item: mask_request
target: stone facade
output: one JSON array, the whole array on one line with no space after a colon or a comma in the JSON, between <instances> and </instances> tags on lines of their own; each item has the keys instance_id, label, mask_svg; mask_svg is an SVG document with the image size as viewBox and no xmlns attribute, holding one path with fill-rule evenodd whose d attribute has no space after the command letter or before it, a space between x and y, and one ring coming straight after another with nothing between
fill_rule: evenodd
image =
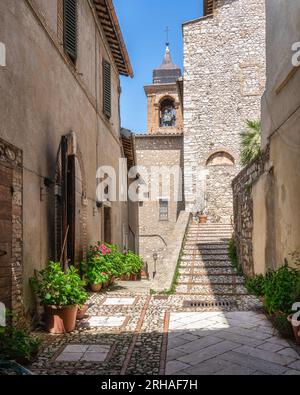
<instances>
[{"instance_id":1,"label":"stone facade","mask_svg":"<svg viewBox=\"0 0 300 395\"><path fill-rule=\"evenodd\" d=\"M263 153L263 154L241 171L232 182L234 207L234 225L236 246L239 264L241 265L246 276L250 277L257 273L254 266L253 245L253 227L254 219L253 196L252 191L255 185L261 176L269 171L268 165L269 159L269 147Z\"/></svg>"},{"instance_id":2,"label":"stone facade","mask_svg":"<svg viewBox=\"0 0 300 395\"><path fill-rule=\"evenodd\" d=\"M159 134L182 133L183 129L183 118L182 109L179 98L177 86L175 82L174 84L161 84L146 86L145 91L147 96L148 104L148 132L152 134ZM170 98L174 100L176 113L176 127L171 129L168 127L160 127L160 106L162 102L165 98Z\"/></svg>"},{"instance_id":3,"label":"stone facade","mask_svg":"<svg viewBox=\"0 0 300 395\"><path fill-rule=\"evenodd\" d=\"M0 82L1 90L0 113L1 120L0 137L9 145L16 147L23 153L22 172L24 189L22 200L20 192L16 195L18 203L13 219L12 242L16 247L15 261L19 263L17 269L11 264L16 280L20 282L22 268L22 284L18 285L18 294L13 295L12 304L20 302L19 297L22 293L24 309L33 313L34 302L28 281L36 269L43 269L49 259L60 259L64 234L62 223L62 166L61 159L63 138L68 140L68 164L74 159L74 176L72 190L74 202L74 217L68 221L74 225L75 261L77 265L84 256L88 245L97 240L104 240L104 207L98 204L96 196L96 172L99 165L112 166L119 177L119 159L125 157L120 135L120 115L119 111L120 91L119 74L132 75L131 69L124 44L119 33L119 26L110 0L103 1L101 8L107 18L104 24L93 0L77 1L77 59L74 63L63 47L62 0L12 0L0 2L0 39L6 46L7 58L6 67L0 67ZM135 237L127 238L128 233L137 231L128 226L129 209L127 203L117 201L110 204L111 228L111 240L121 248L128 247L135 250L134 244L129 244ZM103 65L104 60L111 64L111 118L104 114ZM107 20L115 26L116 35L107 39ZM21 174L15 186L16 191L21 188ZM21 232L23 236L23 250L16 244L21 242ZM0 278L0 289L4 284ZM14 310L19 313L17 305Z\"/></svg>"},{"instance_id":4,"label":"stone facade","mask_svg":"<svg viewBox=\"0 0 300 395\"><path fill-rule=\"evenodd\" d=\"M169 244L180 213L184 209L183 194L183 177L170 177L170 194L166 196L162 191L160 197L167 198L168 202L168 217L162 221L160 218L160 205L159 200L151 198L151 188L144 191L146 195L142 196L144 201L140 201L139 206L139 253L147 264L150 276L155 270L153 256L154 252L158 254L158 258L157 265L161 264L165 252ZM150 176L158 179L160 170L165 166L183 169L183 139L181 135L158 136L150 135L135 135L135 141L137 166L144 167L144 172L152 175ZM176 201L174 197L176 189L181 193L181 201ZM150 194L148 199L148 190ZM155 166L155 170L151 169Z\"/></svg>"},{"instance_id":5,"label":"stone facade","mask_svg":"<svg viewBox=\"0 0 300 395\"><path fill-rule=\"evenodd\" d=\"M300 41L299 27L300 23L300 3L295 1L266 0L266 35L267 71L266 90L262 98L262 148L269 146L270 152L269 166L272 171L262 175L252 189L254 218L253 229L253 263L255 273L264 272L269 268L279 268L287 258L290 265L299 269L296 259L300 252L300 207L299 203L300 185L300 136L299 132L300 116L300 97L299 93L300 79L300 65L292 62L293 57L299 60L296 50L291 50L295 43Z\"/></svg>"},{"instance_id":6,"label":"stone facade","mask_svg":"<svg viewBox=\"0 0 300 395\"><path fill-rule=\"evenodd\" d=\"M204 210L208 212L210 222L230 223L233 215L231 181L239 173L240 133L245 129L246 119L260 119L260 99L265 87L265 17L264 0L215 0L213 14L187 23L183 25L184 45L184 139L185 193L186 209L193 212ZM203 169L206 180L201 180Z\"/></svg>"}]
</instances>

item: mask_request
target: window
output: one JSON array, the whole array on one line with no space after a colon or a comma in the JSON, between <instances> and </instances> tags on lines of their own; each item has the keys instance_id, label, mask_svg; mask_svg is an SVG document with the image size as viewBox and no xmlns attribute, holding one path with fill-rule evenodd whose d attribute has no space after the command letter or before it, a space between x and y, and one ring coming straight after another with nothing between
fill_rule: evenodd
<instances>
[{"instance_id":1,"label":"window","mask_svg":"<svg viewBox=\"0 0 300 395\"><path fill-rule=\"evenodd\" d=\"M204 8L204 16L212 15L214 10L214 0L204 0L203 4Z\"/></svg>"},{"instance_id":2,"label":"window","mask_svg":"<svg viewBox=\"0 0 300 395\"><path fill-rule=\"evenodd\" d=\"M168 99L163 100L160 107L160 127L175 127L176 125L176 113L174 101L170 98L166 98Z\"/></svg>"},{"instance_id":3,"label":"window","mask_svg":"<svg viewBox=\"0 0 300 395\"><path fill-rule=\"evenodd\" d=\"M77 0L64 0L64 50L75 64L77 57Z\"/></svg>"},{"instance_id":4,"label":"window","mask_svg":"<svg viewBox=\"0 0 300 395\"><path fill-rule=\"evenodd\" d=\"M162 221L168 221L168 200L166 199L160 199L159 202L159 220Z\"/></svg>"},{"instance_id":5,"label":"window","mask_svg":"<svg viewBox=\"0 0 300 395\"><path fill-rule=\"evenodd\" d=\"M103 62L103 111L105 115L109 118L111 117L111 67L110 63L105 60Z\"/></svg>"}]
</instances>

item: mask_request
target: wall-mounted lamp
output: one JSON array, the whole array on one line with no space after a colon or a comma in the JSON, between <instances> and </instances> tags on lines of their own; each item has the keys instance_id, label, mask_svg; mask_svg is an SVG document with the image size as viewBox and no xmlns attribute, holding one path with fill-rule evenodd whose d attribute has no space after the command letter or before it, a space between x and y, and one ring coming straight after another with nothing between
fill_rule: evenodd
<instances>
[{"instance_id":1,"label":"wall-mounted lamp","mask_svg":"<svg viewBox=\"0 0 300 395\"><path fill-rule=\"evenodd\" d=\"M153 275L153 279L155 278L157 270L157 265L158 255L155 251L155 253L153 253L154 267Z\"/></svg>"}]
</instances>

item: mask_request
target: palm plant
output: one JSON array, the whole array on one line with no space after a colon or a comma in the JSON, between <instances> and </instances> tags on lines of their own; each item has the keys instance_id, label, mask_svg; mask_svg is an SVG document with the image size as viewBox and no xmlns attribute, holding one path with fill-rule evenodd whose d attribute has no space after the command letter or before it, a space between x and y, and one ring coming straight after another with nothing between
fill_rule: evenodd
<instances>
[{"instance_id":1,"label":"palm plant","mask_svg":"<svg viewBox=\"0 0 300 395\"><path fill-rule=\"evenodd\" d=\"M247 120L247 130L246 130L240 134L241 138L241 144L242 148L241 155L241 163L244 167L249 164L261 154L261 121Z\"/></svg>"}]
</instances>

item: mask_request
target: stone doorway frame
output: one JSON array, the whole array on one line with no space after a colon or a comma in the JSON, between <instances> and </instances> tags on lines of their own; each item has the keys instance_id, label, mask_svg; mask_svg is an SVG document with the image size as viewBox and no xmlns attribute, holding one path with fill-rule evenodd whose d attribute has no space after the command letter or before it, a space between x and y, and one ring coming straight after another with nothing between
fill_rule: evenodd
<instances>
[{"instance_id":1,"label":"stone doorway frame","mask_svg":"<svg viewBox=\"0 0 300 395\"><path fill-rule=\"evenodd\" d=\"M11 270L11 282L10 309L13 314L15 320L21 319L24 313L23 302L23 154L22 150L0 138L0 165L12 170L12 228L11 251L11 262L10 266Z\"/></svg>"}]
</instances>

